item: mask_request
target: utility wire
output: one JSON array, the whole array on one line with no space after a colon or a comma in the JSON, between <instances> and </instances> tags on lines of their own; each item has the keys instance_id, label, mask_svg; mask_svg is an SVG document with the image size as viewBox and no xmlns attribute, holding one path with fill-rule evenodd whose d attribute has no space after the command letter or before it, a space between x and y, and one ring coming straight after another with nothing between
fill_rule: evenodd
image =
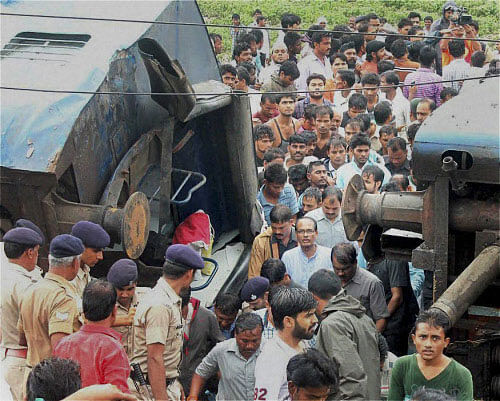
<instances>
[{"instance_id":1,"label":"utility wire","mask_svg":"<svg viewBox=\"0 0 500 401\"><path fill-rule=\"evenodd\" d=\"M149 24L172 25L193 26L208 27L230 28L249 29L256 29L281 31L283 28L280 27L238 26L222 24L186 22L168 21L156 21L133 19L123 19L115 18L93 17L64 16L50 15L18 13L0 12L0 15L5 16L44 18L59 19L96 21L107 22L117 22L134 23ZM358 34L365 35L388 36L402 36L398 33L369 32L350 32L330 30L312 30L300 28L299 29L291 28L287 28L288 31L303 32L323 32L349 35ZM499 43L500 40L481 38L470 38L425 36L411 35L402 35L409 38L431 39L438 40L444 39L465 40Z\"/></svg>"},{"instance_id":2,"label":"utility wire","mask_svg":"<svg viewBox=\"0 0 500 401\"><path fill-rule=\"evenodd\" d=\"M306 90L301 90L286 92L257 92L253 93L239 92L218 92L191 93L181 92L177 93L173 92L164 93L158 92L130 92L108 91L97 92L93 91L60 90L54 89L32 88L4 86L0 86L1 90L23 91L49 93L63 93L89 95L117 95L140 96L204 96L235 95L262 95L263 93L272 95L295 94L304 94L312 91ZM446 80L426 82L411 84L387 85L378 87L379 89L428 85L440 83L447 83L468 81L475 80L482 80L491 78L500 77L500 74L481 77L472 77L460 79ZM329 90L316 90L312 92L339 92L347 90L345 89L333 89Z\"/></svg>"}]
</instances>

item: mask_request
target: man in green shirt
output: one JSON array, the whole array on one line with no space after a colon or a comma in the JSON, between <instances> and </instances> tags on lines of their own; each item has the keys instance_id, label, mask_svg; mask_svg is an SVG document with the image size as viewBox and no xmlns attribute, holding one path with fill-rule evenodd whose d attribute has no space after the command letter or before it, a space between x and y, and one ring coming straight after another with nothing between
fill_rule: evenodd
<instances>
[{"instance_id":1,"label":"man in green shirt","mask_svg":"<svg viewBox=\"0 0 500 401\"><path fill-rule=\"evenodd\" d=\"M471 373L467 368L442 353L451 340L445 335L449 325L445 315L438 311L432 309L420 313L415 322L415 331L412 337L417 353L399 358L396 362L392 371L388 400L411 400L414 392L421 387L437 389L441 389L459 401L473 401L473 386Z\"/></svg>"}]
</instances>

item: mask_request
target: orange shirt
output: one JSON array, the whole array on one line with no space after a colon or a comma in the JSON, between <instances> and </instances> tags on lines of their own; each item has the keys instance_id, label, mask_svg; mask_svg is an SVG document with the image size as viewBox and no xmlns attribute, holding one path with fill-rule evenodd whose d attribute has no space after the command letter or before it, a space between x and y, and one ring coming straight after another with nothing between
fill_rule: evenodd
<instances>
[{"instance_id":1,"label":"orange shirt","mask_svg":"<svg viewBox=\"0 0 500 401\"><path fill-rule=\"evenodd\" d=\"M415 71L419 68L420 68L420 64L407 59L401 60L395 59L394 61L395 67L395 71L398 75L400 80L400 82L404 82L405 79L408 74Z\"/></svg>"},{"instance_id":2,"label":"orange shirt","mask_svg":"<svg viewBox=\"0 0 500 401\"><path fill-rule=\"evenodd\" d=\"M378 68L377 63L366 61L361 65L361 70L362 74L371 73L373 73L378 74Z\"/></svg>"},{"instance_id":3,"label":"orange shirt","mask_svg":"<svg viewBox=\"0 0 500 401\"><path fill-rule=\"evenodd\" d=\"M470 64L470 63L473 52L472 41L470 40L465 40L465 55L464 60ZM449 64L453 59L454 58L450 55L448 47L445 49L441 49L442 53L442 67L443 67Z\"/></svg>"}]
</instances>

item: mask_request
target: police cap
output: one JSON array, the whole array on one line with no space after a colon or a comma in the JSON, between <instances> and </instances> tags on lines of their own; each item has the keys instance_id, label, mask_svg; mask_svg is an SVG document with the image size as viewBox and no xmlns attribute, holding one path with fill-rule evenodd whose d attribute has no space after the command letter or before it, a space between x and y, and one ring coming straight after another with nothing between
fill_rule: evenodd
<instances>
[{"instance_id":1,"label":"police cap","mask_svg":"<svg viewBox=\"0 0 500 401\"><path fill-rule=\"evenodd\" d=\"M194 269L204 269L204 262L200 255L191 247L187 245L181 244L175 244L168 247L166 251L165 258L166 262L170 263L183 268L187 270Z\"/></svg>"},{"instance_id":2,"label":"police cap","mask_svg":"<svg viewBox=\"0 0 500 401\"><path fill-rule=\"evenodd\" d=\"M85 247L91 248L102 249L108 246L110 242L110 238L107 232L98 224L88 221L80 221L72 227L71 235L79 238L83 243Z\"/></svg>"},{"instance_id":3,"label":"police cap","mask_svg":"<svg viewBox=\"0 0 500 401\"><path fill-rule=\"evenodd\" d=\"M56 258L61 258L80 255L84 252L84 246L81 240L73 235L67 234L62 234L57 236L51 241L49 251L50 255Z\"/></svg>"}]
</instances>

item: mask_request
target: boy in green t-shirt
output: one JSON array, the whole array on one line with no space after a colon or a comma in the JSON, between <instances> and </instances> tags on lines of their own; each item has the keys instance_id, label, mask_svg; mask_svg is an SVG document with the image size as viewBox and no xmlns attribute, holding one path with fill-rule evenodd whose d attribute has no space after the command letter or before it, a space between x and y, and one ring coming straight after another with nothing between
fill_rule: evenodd
<instances>
[{"instance_id":1,"label":"boy in green t-shirt","mask_svg":"<svg viewBox=\"0 0 500 401\"><path fill-rule=\"evenodd\" d=\"M421 387L443 390L458 401L473 401L473 386L471 373L467 368L442 353L451 340L445 336L449 326L448 318L441 312L436 310L429 310L420 313L415 322L415 331L412 337L417 353L399 358L394 365L391 376L388 400L392 401L412 399L413 393Z\"/></svg>"}]
</instances>

